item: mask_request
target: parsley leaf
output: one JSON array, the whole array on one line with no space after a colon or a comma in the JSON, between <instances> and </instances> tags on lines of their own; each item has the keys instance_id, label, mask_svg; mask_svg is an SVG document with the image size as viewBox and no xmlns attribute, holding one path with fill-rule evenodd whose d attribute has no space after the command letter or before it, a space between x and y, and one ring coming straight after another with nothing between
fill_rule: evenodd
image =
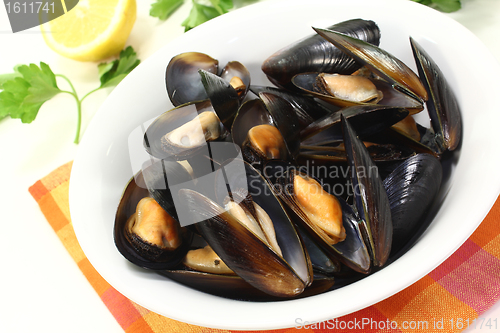
<instances>
[{"instance_id":1,"label":"parsley leaf","mask_svg":"<svg viewBox=\"0 0 500 333\"><path fill-rule=\"evenodd\" d=\"M113 61L109 63L102 63L98 65L98 69L100 78L101 85L99 88L113 87L119 84L133 69L139 65L140 61L137 57L136 53L130 45L124 50L120 54L119 59Z\"/></svg>"},{"instance_id":2,"label":"parsley leaf","mask_svg":"<svg viewBox=\"0 0 500 333\"><path fill-rule=\"evenodd\" d=\"M150 12L150 16L154 17L158 17L161 20L165 20L179 7L184 3L184 0L156 0L156 2L151 5Z\"/></svg>"},{"instance_id":3,"label":"parsley leaf","mask_svg":"<svg viewBox=\"0 0 500 333\"><path fill-rule=\"evenodd\" d=\"M57 85L55 75L47 64L41 62L39 67L34 64L20 66L18 70L26 81L30 84L29 95L25 97L23 102L28 103L32 103L45 102L61 92Z\"/></svg>"},{"instance_id":4,"label":"parsley leaf","mask_svg":"<svg viewBox=\"0 0 500 333\"><path fill-rule=\"evenodd\" d=\"M209 0L208 5L202 4L196 0L192 0L192 7L189 16L180 24L185 27L185 32L211 19L226 13L233 8L233 0ZM179 7L184 3L184 0L156 0L156 2L151 5L150 16L157 17L162 20L166 19Z\"/></svg>"},{"instance_id":5,"label":"parsley leaf","mask_svg":"<svg viewBox=\"0 0 500 333\"><path fill-rule=\"evenodd\" d=\"M233 4L232 0L210 0L210 1L213 6L219 13L221 15L228 12L229 10L233 8Z\"/></svg>"},{"instance_id":6,"label":"parsley leaf","mask_svg":"<svg viewBox=\"0 0 500 333\"><path fill-rule=\"evenodd\" d=\"M185 27L185 32L211 19L220 15L216 8L209 6L199 4L193 1L193 6L188 17L180 24Z\"/></svg>"},{"instance_id":7,"label":"parsley leaf","mask_svg":"<svg viewBox=\"0 0 500 333\"><path fill-rule=\"evenodd\" d=\"M13 79L3 81L1 86L3 90L0 94L0 119L9 116L12 118L20 118L23 123L30 123L35 119L40 108L44 103L62 91L58 88L54 74L47 64L41 62L39 67L34 64L19 66L17 69L19 75L15 75Z\"/></svg>"},{"instance_id":8,"label":"parsley leaf","mask_svg":"<svg viewBox=\"0 0 500 333\"><path fill-rule=\"evenodd\" d=\"M4 74L0 75L0 90L3 89L2 87L4 83L10 80L12 80L16 78L16 77L20 77L22 75L19 73L11 73L7 74Z\"/></svg>"},{"instance_id":9,"label":"parsley leaf","mask_svg":"<svg viewBox=\"0 0 500 333\"><path fill-rule=\"evenodd\" d=\"M454 12L460 9L461 8L461 4L460 0L412 0L431 7L447 13Z\"/></svg>"}]
</instances>

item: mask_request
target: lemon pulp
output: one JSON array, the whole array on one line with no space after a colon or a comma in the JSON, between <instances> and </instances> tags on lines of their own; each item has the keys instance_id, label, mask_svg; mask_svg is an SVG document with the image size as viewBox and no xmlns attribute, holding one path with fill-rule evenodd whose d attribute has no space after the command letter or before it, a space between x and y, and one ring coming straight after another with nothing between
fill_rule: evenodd
<instances>
[{"instance_id":1,"label":"lemon pulp","mask_svg":"<svg viewBox=\"0 0 500 333\"><path fill-rule=\"evenodd\" d=\"M80 61L98 61L117 54L123 49L132 29L136 19L136 0L81 0L74 8L65 14L41 26L46 43L56 52L63 56Z\"/></svg>"}]
</instances>

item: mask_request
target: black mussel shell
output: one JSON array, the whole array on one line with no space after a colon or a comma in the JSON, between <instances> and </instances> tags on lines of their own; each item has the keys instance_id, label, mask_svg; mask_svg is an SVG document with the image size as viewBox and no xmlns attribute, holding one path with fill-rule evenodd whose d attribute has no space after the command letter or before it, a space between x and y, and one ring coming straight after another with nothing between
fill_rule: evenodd
<instances>
[{"instance_id":1,"label":"black mussel shell","mask_svg":"<svg viewBox=\"0 0 500 333\"><path fill-rule=\"evenodd\" d=\"M236 300L260 302L279 301L302 298L319 294L330 290L334 285L335 281L333 277L320 274L315 274L314 279L311 285L304 289L302 293L294 297L281 297L268 294L254 287L239 276L223 275L186 270L175 269L171 270L159 271L158 273L189 287L204 292L217 296Z\"/></svg>"},{"instance_id":2,"label":"black mussel shell","mask_svg":"<svg viewBox=\"0 0 500 333\"><path fill-rule=\"evenodd\" d=\"M277 95L265 92L260 92L259 97L264 103L273 120L274 125L277 127L283 137L290 155L293 159L298 154L300 147L299 124L299 120L297 115L293 108L292 104L285 99Z\"/></svg>"},{"instance_id":3,"label":"black mussel shell","mask_svg":"<svg viewBox=\"0 0 500 333\"><path fill-rule=\"evenodd\" d=\"M393 253L405 246L421 227L421 225L435 200L440 189L442 178L442 167L440 161L432 155L426 154L418 154L409 158L396 167L393 172L384 179L383 184L387 192L388 198L390 203L393 226L393 241L392 243Z\"/></svg>"},{"instance_id":4,"label":"black mussel shell","mask_svg":"<svg viewBox=\"0 0 500 333\"><path fill-rule=\"evenodd\" d=\"M339 108L330 106L327 107L313 98L313 96L301 93L273 87L251 85L250 90L257 96L262 92L274 94L287 100L292 106L297 115L299 123L299 130L303 129L316 120L321 118L332 112L340 110Z\"/></svg>"},{"instance_id":5,"label":"black mussel shell","mask_svg":"<svg viewBox=\"0 0 500 333\"><path fill-rule=\"evenodd\" d=\"M184 104L166 112L157 117L148 127L144 135L144 147L147 153L154 157L159 159L178 160L184 160L190 158L201 150L208 155L208 149L206 143L199 145L184 147L165 143L162 137L192 120L204 112L215 112L210 100L205 101L195 102ZM227 130L220 124L220 137L227 136Z\"/></svg>"},{"instance_id":6,"label":"black mussel shell","mask_svg":"<svg viewBox=\"0 0 500 333\"><path fill-rule=\"evenodd\" d=\"M244 159L257 168L261 168L264 162L270 159L293 160L299 151L300 141L298 130L300 126L298 117L293 108L293 105L283 98L278 95L267 92L261 92L258 99L250 100L242 104L234 121L232 128L232 134L233 142L241 146ZM268 154L253 146L248 140L248 134L251 129L259 125L270 125L276 127L283 140L284 145L272 146L277 153ZM277 144L279 135L273 135Z\"/></svg>"},{"instance_id":7,"label":"black mussel shell","mask_svg":"<svg viewBox=\"0 0 500 333\"><path fill-rule=\"evenodd\" d=\"M236 78L240 79L242 85L237 85L234 87L238 94L240 100L243 100L247 93L249 89L251 81L251 77L250 73L246 67L241 63L237 61L229 61L226 65L222 70L220 77L228 82L230 82Z\"/></svg>"},{"instance_id":8,"label":"black mussel shell","mask_svg":"<svg viewBox=\"0 0 500 333\"><path fill-rule=\"evenodd\" d=\"M281 171L271 170L274 174L275 183L274 188L276 193L287 205L290 211L290 215L295 224L298 225L305 235L316 243L333 262L339 261L355 271L366 274L370 271L370 257L359 227L360 222L352 210L343 199L336 196L342 208L342 222L346 235L345 239L335 244L331 244L323 232L318 231L319 228L303 213L293 194L293 190L294 177L301 174L306 175L303 171L297 170L293 167L289 167L287 171L283 173ZM333 194L324 183L322 184L327 192ZM316 180L320 184L322 182L308 175L307 176Z\"/></svg>"},{"instance_id":9,"label":"black mussel shell","mask_svg":"<svg viewBox=\"0 0 500 333\"><path fill-rule=\"evenodd\" d=\"M310 257L312 266L314 272L318 272L327 276L332 276L336 273L340 272L341 268L341 263L332 256L328 256L306 231L302 231L302 229L298 228L299 234L306 249Z\"/></svg>"},{"instance_id":10,"label":"black mussel shell","mask_svg":"<svg viewBox=\"0 0 500 333\"><path fill-rule=\"evenodd\" d=\"M261 99L254 99L246 102L241 106L236 117L232 127L232 136L233 142L241 147L243 159L258 169L262 168L265 161L278 159L283 160L287 160L291 159L285 139L277 126L277 124ZM257 130L257 131L250 136L251 132Z\"/></svg>"},{"instance_id":11,"label":"black mussel shell","mask_svg":"<svg viewBox=\"0 0 500 333\"><path fill-rule=\"evenodd\" d=\"M391 162L404 160L416 154L414 150L403 145L390 144L369 143L367 149L373 162ZM318 162L347 162L347 154L344 148L333 146L302 146L301 151L299 155L299 159L302 163L308 160Z\"/></svg>"},{"instance_id":12,"label":"black mussel shell","mask_svg":"<svg viewBox=\"0 0 500 333\"><path fill-rule=\"evenodd\" d=\"M354 61L351 57L347 55L318 35L311 35L278 51L265 60L262 66L262 69L272 83L278 86L292 88L291 80L294 75L306 72L318 72L350 74L362 66ZM380 32L378 27L373 21L358 19L353 19L336 24L330 27L330 29L359 38L373 44L378 45L380 40Z\"/></svg>"},{"instance_id":13,"label":"black mussel shell","mask_svg":"<svg viewBox=\"0 0 500 333\"><path fill-rule=\"evenodd\" d=\"M167 66L165 78L168 95L173 105L178 106L186 103L208 99L197 70L203 69L212 73L217 74L218 70L218 61L205 54L197 52L186 52L178 55L172 58Z\"/></svg>"},{"instance_id":14,"label":"black mussel shell","mask_svg":"<svg viewBox=\"0 0 500 333\"><path fill-rule=\"evenodd\" d=\"M350 168L354 200L359 216L363 222L361 225L367 247L369 249L372 260L374 266L383 266L388 259L391 249L393 228L392 223L390 205L386 191L383 185L376 166L363 142L358 138L354 130L347 119L342 116L342 126L344 134L344 142Z\"/></svg>"},{"instance_id":15,"label":"black mussel shell","mask_svg":"<svg viewBox=\"0 0 500 333\"><path fill-rule=\"evenodd\" d=\"M233 88L229 82L214 74L201 69L199 71L202 83L216 113L222 124L229 130L240 105L240 99L237 91Z\"/></svg>"},{"instance_id":16,"label":"black mussel shell","mask_svg":"<svg viewBox=\"0 0 500 333\"><path fill-rule=\"evenodd\" d=\"M435 140L440 153L446 150L455 150L459 145L461 141L462 129L462 120L459 106L455 95L439 67L435 62L428 54L415 40L410 37L410 41L419 74L429 94L429 98L426 104L431 121L432 127L436 135Z\"/></svg>"},{"instance_id":17,"label":"black mussel shell","mask_svg":"<svg viewBox=\"0 0 500 333\"><path fill-rule=\"evenodd\" d=\"M406 65L400 60L386 51L378 47L359 39L331 30L325 29L313 28L316 32L352 57L357 61L368 67L372 71L400 89L414 98L418 100L427 100L428 94L418 76Z\"/></svg>"},{"instance_id":18,"label":"black mussel shell","mask_svg":"<svg viewBox=\"0 0 500 333\"><path fill-rule=\"evenodd\" d=\"M140 172L131 179L124 191L115 216L115 221L113 234L115 244L120 253L128 260L134 264L144 268L158 270L169 269L174 267L181 262L188 250L192 235L188 230L181 229L179 235L182 239L182 244L173 251L163 250L159 251L151 247L151 245L138 239L133 240L134 244L130 244L130 237L127 236L125 229L129 217L135 213L137 204L142 198L150 196L144 180L142 171ZM139 241L139 243L134 242Z\"/></svg>"},{"instance_id":19,"label":"black mussel shell","mask_svg":"<svg viewBox=\"0 0 500 333\"><path fill-rule=\"evenodd\" d=\"M142 175L150 196L171 216L179 222L179 217L176 208L177 197L173 198L176 193L172 194L172 187L182 184L187 184L193 180L192 174L181 164L175 161L152 159L152 160L144 163L142 169Z\"/></svg>"},{"instance_id":20,"label":"black mussel shell","mask_svg":"<svg viewBox=\"0 0 500 333\"><path fill-rule=\"evenodd\" d=\"M361 105L374 104L405 108L412 114L415 114L423 110L423 104L419 101L398 90L393 88L393 85L385 81L378 79L371 79L378 91L382 93L382 99L376 103L366 102L360 102L352 101L333 96L317 90L315 86L316 78L321 73L302 73L292 77L292 83L297 87L305 92L310 94L328 103L341 107L347 107L357 105Z\"/></svg>"},{"instance_id":21,"label":"black mussel shell","mask_svg":"<svg viewBox=\"0 0 500 333\"><path fill-rule=\"evenodd\" d=\"M361 223L351 207L343 200L339 200L343 208L343 225L346 232L346 239L342 242L332 245L335 251L335 255L348 267L357 272L364 273L369 273L371 268L370 255L367 247L363 239L363 235L360 227Z\"/></svg>"},{"instance_id":22,"label":"black mussel shell","mask_svg":"<svg viewBox=\"0 0 500 333\"><path fill-rule=\"evenodd\" d=\"M301 144L308 146L315 146L342 142L343 140L341 121L341 115L347 118L360 137L366 137L379 132L389 127L403 119L408 115L408 110L403 108L378 105L357 105L344 108L338 112L329 114L311 124L300 132Z\"/></svg>"},{"instance_id":23,"label":"black mussel shell","mask_svg":"<svg viewBox=\"0 0 500 333\"><path fill-rule=\"evenodd\" d=\"M235 118L231 129L232 139L234 143L241 147L246 140L248 131L255 126L266 124L272 125L273 121L272 118L261 99L252 99L245 102L241 105Z\"/></svg>"}]
</instances>

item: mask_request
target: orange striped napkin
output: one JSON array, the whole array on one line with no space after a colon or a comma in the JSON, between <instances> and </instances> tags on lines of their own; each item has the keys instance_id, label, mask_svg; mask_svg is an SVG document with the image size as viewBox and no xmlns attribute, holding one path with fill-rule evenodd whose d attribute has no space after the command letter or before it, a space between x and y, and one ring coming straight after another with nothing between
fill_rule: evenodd
<instances>
[{"instance_id":1,"label":"orange striped napkin","mask_svg":"<svg viewBox=\"0 0 500 333\"><path fill-rule=\"evenodd\" d=\"M393 296L374 305L346 316L301 328L313 332L456 332L461 331L469 326L483 327L494 332L499 332L500 319L482 317L483 313L491 306L500 299L500 211L500 199L496 203L480 226L468 240L446 261L430 273L414 284ZM68 199L69 179L72 162L69 162L35 183L29 190L49 222L70 254L116 320L126 332L229 332L186 324L161 316L134 303L119 293L102 278L92 266L81 249L75 236L70 219ZM271 331L273 332L288 333L298 331L297 327Z\"/></svg>"}]
</instances>

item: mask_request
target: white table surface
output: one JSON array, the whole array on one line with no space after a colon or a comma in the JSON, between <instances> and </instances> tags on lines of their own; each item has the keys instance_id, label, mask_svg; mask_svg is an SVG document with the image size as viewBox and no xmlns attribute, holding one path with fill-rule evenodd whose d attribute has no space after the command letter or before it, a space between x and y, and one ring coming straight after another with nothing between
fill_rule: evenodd
<instances>
[{"instance_id":1,"label":"white table surface","mask_svg":"<svg viewBox=\"0 0 500 333\"><path fill-rule=\"evenodd\" d=\"M5 119L0 122L0 173L3 177L0 198L2 238L0 245L1 260L0 279L0 332L51 332L55 333L102 332L110 333L123 331L90 285L47 222L28 191L30 186L59 166L74 159L78 146L72 143L76 127L76 104L68 94L60 94L43 106L36 120L31 124L23 124L17 119ZM80 96L93 89L99 85L96 65L92 63L79 63L59 56L47 47L38 28L12 34L4 6L0 4L0 73L9 73L16 64L47 62L54 72L64 74L70 78ZM184 29L180 24L188 14L191 6L188 0L168 21L162 22L148 15L151 1L138 0L138 17L128 43L134 47L143 61L162 46L183 33ZM448 15L469 29L486 45L500 62L500 0L462 0L463 9ZM83 131L110 90L98 92L85 100L83 107ZM489 318L500 318L500 302L480 317ZM466 332L493 332L497 330L487 329L470 329ZM64 82L59 81L60 87L66 87Z\"/></svg>"}]
</instances>

